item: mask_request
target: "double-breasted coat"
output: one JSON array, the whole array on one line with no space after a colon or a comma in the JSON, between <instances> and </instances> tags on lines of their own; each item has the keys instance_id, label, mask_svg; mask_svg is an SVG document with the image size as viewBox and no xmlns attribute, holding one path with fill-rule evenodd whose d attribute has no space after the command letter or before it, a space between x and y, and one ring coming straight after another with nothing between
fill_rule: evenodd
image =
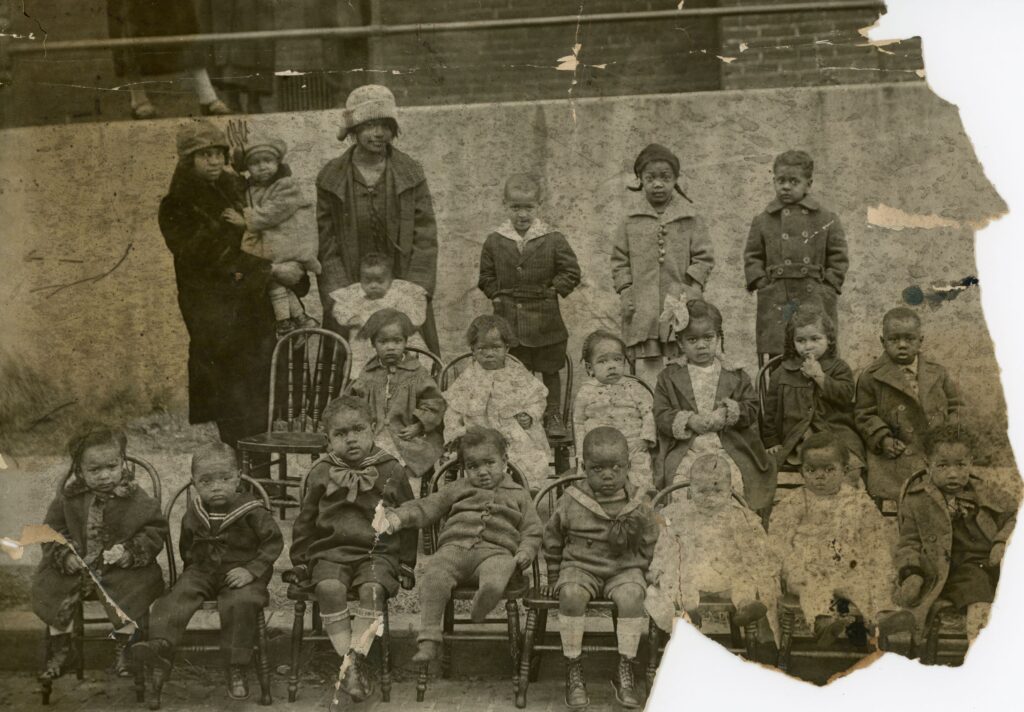
<instances>
[{"instance_id":1,"label":"double-breasted coat","mask_svg":"<svg viewBox=\"0 0 1024 712\"><path fill-rule=\"evenodd\" d=\"M865 455L863 443L856 429L853 416L855 383L852 371L842 359L825 356L818 361L825 375L823 386L819 388L814 381L801 372L802 360L798 358L786 359L772 372L765 402L763 440L765 447L781 446L776 455L776 461L781 464L795 451L806 435L821 431L829 431L845 445L852 454L864 461Z\"/></svg>"},{"instance_id":2,"label":"double-breasted coat","mask_svg":"<svg viewBox=\"0 0 1024 712\"><path fill-rule=\"evenodd\" d=\"M772 503L777 481L777 471L773 459L768 456L758 433L758 410L756 394L750 379L741 368L732 369L723 364L714 401L719 404L728 399L735 402L740 410L737 422L718 433L723 448L736 464L742 474L745 501L752 510L759 510ZM690 448L697 434L681 439L674 434L673 424L677 415L684 411L699 412L687 366L671 362L659 375L654 394L654 415L659 437L659 454L655 469L656 485L659 489L668 485L680 462Z\"/></svg>"},{"instance_id":3,"label":"double-breasted coat","mask_svg":"<svg viewBox=\"0 0 1024 712\"><path fill-rule=\"evenodd\" d=\"M919 471L906 482L900 495L898 509L899 539L896 547L894 561L900 583L915 573L924 579L921 598L911 609L921 627L931 607L941 593L949 575L953 541L953 525L944 495L932 482L927 471ZM989 484L983 479L972 474L965 492L976 501L975 520L978 529L993 543L1006 543L1015 526L1018 503Z\"/></svg>"},{"instance_id":4,"label":"double-breasted coat","mask_svg":"<svg viewBox=\"0 0 1024 712\"><path fill-rule=\"evenodd\" d=\"M900 367L884 354L863 372L858 382L855 410L856 424L867 446L867 491L874 497L894 500L899 496L901 488L910 476L925 467L924 438L930 430L957 423L962 403L957 387L944 367L919 355L917 361L917 394L913 389ZM895 437L906 445L905 452L895 459L888 458L881 451L882 440L888 436Z\"/></svg>"},{"instance_id":5,"label":"double-breasted coat","mask_svg":"<svg viewBox=\"0 0 1024 712\"><path fill-rule=\"evenodd\" d=\"M668 325L658 322L667 296L689 299L700 298L714 264L713 249L706 224L697 216L692 204L678 197L660 215L643 197L638 197L614 236L611 255L612 272L614 289L622 297L623 305L622 335L633 356L659 356L662 348L646 343L671 344ZM632 305L633 313L624 307Z\"/></svg>"},{"instance_id":6,"label":"double-breasted coat","mask_svg":"<svg viewBox=\"0 0 1024 712\"><path fill-rule=\"evenodd\" d=\"M849 264L845 234L837 215L822 207L814 197L806 196L794 205L785 205L777 199L753 219L744 252L745 279L748 291L757 291L756 345L759 353L781 354L784 350L785 323L798 305L814 301L821 305L837 325L837 298L841 290Z\"/></svg>"},{"instance_id":7,"label":"double-breasted coat","mask_svg":"<svg viewBox=\"0 0 1024 712\"><path fill-rule=\"evenodd\" d=\"M70 605L82 588L84 571L71 573L67 566L67 559L76 555L87 562L107 595L129 618L138 621L164 589L164 579L156 558L163 547L168 526L157 501L130 479L124 480L109 496L99 495L86 487L80 478L72 476L49 506L44 523L63 536L75 551L60 543L43 543L43 557L32 583L32 606L36 615L49 625L62 628L70 623L73 609ZM102 552L118 544L131 554L131 561L127 567L104 564ZM102 525L89 537L89 513L94 504L101 511ZM89 540L96 546L90 551Z\"/></svg>"},{"instance_id":8,"label":"double-breasted coat","mask_svg":"<svg viewBox=\"0 0 1024 712\"><path fill-rule=\"evenodd\" d=\"M560 343L568 340L568 333L561 316L558 299L568 296L580 282L581 274L576 255L563 234L536 221L521 239L509 221L486 237L481 253L478 286L492 302L494 313L508 321L522 346L537 347Z\"/></svg>"},{"instance_id":9,"label":"double-breasted coat","mask_svg":"<svg viewBox=\"0 0 1024 712\"><path fill-rule=\"evenodd\" d=\"M437 240L436 222L432 200L423 169L419 163L398 149L390 147L384 177L386 191L384 201L386 208L384 218L388 239L397 255L393 276L420 285L428 294L427 314L423 329L424 340L432 351L439 352L430 301L436 284ZM317 177L317 219L319 238L319 259L322 269L318 284L324 315L331 315L333 306L331 293L360 281L360 244L356 233L353 146L324 166Z\"/></svg>"},{"instance_id":10,"label":"double-breasted coat","mask_svg":"<svg viewBox=\"0 0 1024 712\"><path fill-rule=\"evenodd\" d=\"M227 207L242 211L244 183L238 176L225 170L214 184L197 177L190 162L178 163L167 196L161 201L158 218L160 229L173 258L178 291L178 304L189 335L189 418L192 423L217 421L223 439L233 446L238 438L260 432L265 426L269 381L269 361L275 343L274 316L267 293L271 272L271 262L241 250L244 228L233 226L220 216Z\"/></svg>"}]
</instances>

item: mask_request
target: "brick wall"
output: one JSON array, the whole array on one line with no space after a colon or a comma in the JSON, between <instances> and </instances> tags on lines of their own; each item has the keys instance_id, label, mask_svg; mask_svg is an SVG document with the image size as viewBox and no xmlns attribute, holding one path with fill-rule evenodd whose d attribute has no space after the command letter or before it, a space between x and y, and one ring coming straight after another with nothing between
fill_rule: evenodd
<instances>
[{"instance_id":1,"label":"brick wall","mask_svg":"<svg viewBox=\"0 0 1024 712\"><path fill-rule=\"evenodd\" d=\"M721 67L721 88L732 89L905 81L920 79L923 66L920 41L916 38L882 47L872 46L857 30L874 24L878 14L872 9L836 12L811 11L798 13L728 17L720 19L721 56L736 58ZM811 2L815 0L717 0L720 6Z\"/></svg>"}]
</instances>

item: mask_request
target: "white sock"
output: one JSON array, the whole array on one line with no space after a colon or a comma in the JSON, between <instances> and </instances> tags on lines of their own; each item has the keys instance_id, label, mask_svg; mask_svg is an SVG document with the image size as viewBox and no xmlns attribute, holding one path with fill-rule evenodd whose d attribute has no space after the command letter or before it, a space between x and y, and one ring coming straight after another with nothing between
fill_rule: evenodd
<instances>
[{"instance_id":1,"label":"white sock","mask_svg":"<svg viewBox=\"0 0 1024 712\"><path fill-rule=\"evenodd\" d=\"M205 105L219 100L206 69L204 67L191 70L190 74L194 82L194 86L196 94L200 103Z\"/></svg>"},{"instance_id":2,"label":"white sock","mask_svg":"<svg viewBox=\"0 0 1024 712\"><path fill-rule=\"evenodd\" d=\"M50 635L57 635L68 634L72 633L73 625L72 623L69 623L65 629L60 629L53 626L48 626L48 631Z\"/></svg>"},{"instance_id":3,"label":"white sock","mask_svg":"<svg viewBox=\"0 0 1024 712\"><path fill-rule=\"evenodd\" d=\"M567 616L559 613L559 631L562 645L563 655L568 658L578 658L582 653L582 647L585 628L585 616Z\"/></svg>"},{"instance_id":4,"label":"white sock","mask_svg":"<svg viewBox=\"0 0 1024 712\"><path fill-rule=\"evenodd\" d=\"M354 649L361 654L366 655L372 645L373 640L373 636L369 636L368 640L364 641L364 637L371 626L382 615L375 610L358 608L355 612L355 615L352 626L352 638L354 642Z\"/></svg>"},{"instance_id":5,"label":"white sock","mask_svg":"<svg viewBox=\"0 0 1024 712\"><path fill-rule=\"evenodd\" d=\"M324 629L328 636L337 654L343 657L351 650L352 628L349 615L349 611L347 607L341 611L333 613L321 614Z\"/></svg>"},{"instance_id":6,"label":"white sock","mask_svg":"<svg viewBox=\"0 0 1024 712\"><path fill-rule=\"evenodd\" d=\"M641 637L646 627L647 621L647 617L639 617L635 618L619 618L617 624L617 634L618 652L622 655L632 659L636 657Z\"/></svg>"}]
</instances>

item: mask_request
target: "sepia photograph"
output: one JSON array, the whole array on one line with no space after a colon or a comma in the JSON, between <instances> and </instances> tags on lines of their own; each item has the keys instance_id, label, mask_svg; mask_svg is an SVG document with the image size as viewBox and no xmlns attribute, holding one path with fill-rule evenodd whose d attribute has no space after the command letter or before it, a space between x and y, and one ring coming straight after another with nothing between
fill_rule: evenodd
<instances>
[{"instance_id":1,"label":"sepia photograph","mask_svg":"<svg viewBox=\"0 0 1024 712\"><path fill-rule=\"evenodd\" d=\"M0 0L0 648L0 699L9 709L164 710L654 710L680 709L682 655L706 656L823 696L891 659L992 691L968 651L996 629L1019 631L1001 581L1022 495L1007 407L1023 386L982 300L981 231L1007 214L1011 200L987 160L967 110L931 83L928 36L879 37L889 7L877 0ZM1007 251L998 321L1015 324L1016 276ZM719 681L724 709L739 707L740 672ZM928 13L923 2L895 2L904 16Z\"/></svg>"}]
</instances>

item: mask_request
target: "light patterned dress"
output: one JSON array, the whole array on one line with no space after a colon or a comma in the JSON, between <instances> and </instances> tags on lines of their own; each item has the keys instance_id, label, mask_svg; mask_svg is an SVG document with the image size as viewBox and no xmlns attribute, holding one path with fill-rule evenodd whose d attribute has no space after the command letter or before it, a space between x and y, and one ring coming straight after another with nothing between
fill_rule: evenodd
<instances>
[{"instance_id":1,"label":"light patterned dress","mask_svg":"<svg viewBox=\"0 0 1024 712\"><path fill-rule=\"evenodd\" d=\"M336 290L329 295L334 302L333 311L334 318L341 326L351 329L349 341L352 352L352 369L351 378L357 378L365 365L376 354L368 339L357 336L358 332L374 312L389 308L402 312L408 317L417 331L407 343L411 346L427 349L419 332L425 320L426 310L426 291L418 285L401 279L394 279L388 292L379 299L371 299L367 297L358 283Z\"/></svg>"},{"instance_id":2,"label":"light patterned dress","mask_svg":"<svg viewBox=\"0 0 1024 712\"><path fill-rule=\"evenodd\" d=\"M653 487L652 462L649 446L657 441L652 408L654 399L642 384L632 379L623 378L616 384L603 384L592 378L582 384L574 399L573 420L577 457L582 458L583 450L582 443L587 433L597 427L608 426L618 429L627 438L631 463L629 481L642 493Z\"/></svg>"},{"instance_id":3,"label":"light patterned dress","mask_svg":"<svg viewBox=\"0 0 1024 712\"><path fill-rule=\"evenodd\" d=\"M488 371L474 361L462 372L444 394L449 406L445 415L445 439L450 442L473 426L491 427L502 433L509 442L509 460L523 471L531 488L537 488L549 474L549 447L542 425L542 418L546 407L547 387L515 360L508 359L504 368ZM526 413L533 421L530 428L524 429L514 417L520 413Z\"/></svg>"},{"instance_id":4,"label":"light patterned dress","mask_svg":"<svg viewBox=\"0 0 1024 712\"><path fill-rule=\"evenodd\" d=\"M701 592L728 595L736 606L759 600L768 608L767 618L774 631L778 598L780 594L779 563L773 553L759 517L732 497L723 509L710 513L701 511L685 496L660 511L661 531L650 568L658 583L648 589L648 609L658 626L670 631L671 621L655 613L657 609L668 611L668 604L676 611L694 611L699 605Z\"/></svg>"},{"instance_id":5,"label":"light patterned dress","mask_svg":"<svg viewBox=\"0 0 1024 712\"><path fill-rule=\"evenodd\" d=\"M895 524L884 518L866 492L843 484L836 495L819 497L806 488L791 490L774 508L770 518L769 529L772 547L782 564L782 576L789 590L798 594L805 617L812 625L816 616L830 614L834 596L838 595L854 604L869 625L877 620L878 612L897 608L892 599L895 588L896 573L892 556L896 540Z\"/></svg>"}]
</instances>

